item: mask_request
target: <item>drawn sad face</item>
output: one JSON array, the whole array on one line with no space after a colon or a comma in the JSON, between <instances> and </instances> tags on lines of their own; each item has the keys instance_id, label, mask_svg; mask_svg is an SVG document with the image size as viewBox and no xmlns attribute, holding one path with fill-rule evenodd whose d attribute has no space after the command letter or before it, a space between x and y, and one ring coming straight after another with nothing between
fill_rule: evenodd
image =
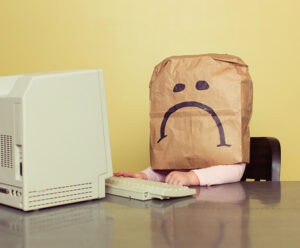
<instances>
[{"instance_id":1,"label":"drawn sad face","mask_svg":"<svg viewBox=\"0 0 300 248\"><path fill-rule=\"evenodd\" d=\"M174 112L175 112L180 109L188 107L192 107L199 108L207 112L211 116L215 123L218 130L219 136L219 144L217 144L217 147L220 147L225 146L230 147L231 145L226 143L225 139L225 135L222 123L220 119L214 110L209 106L201 102L197 101L183 101L171 107L165 112L164 117L161 123L160 130L160 137L157 143L159 143L168 136L165 132L166 127L168 120ZM197 91L203 91L208 90L210 86L208 82L204 80L200 80L195 82L195 85L194 90ZM173 94L180 94L180 92L184 91L186 87L187 86L183 83L178 83L174 86L173 90Z\"/></svg>"}]
</instances>

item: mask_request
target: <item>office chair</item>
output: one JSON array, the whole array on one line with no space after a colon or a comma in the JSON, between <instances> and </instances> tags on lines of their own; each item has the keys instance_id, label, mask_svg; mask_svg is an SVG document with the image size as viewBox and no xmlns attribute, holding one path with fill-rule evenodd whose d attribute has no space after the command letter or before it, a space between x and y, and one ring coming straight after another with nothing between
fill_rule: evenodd
<instances>
[{"instance_id":1,"label":"office chair","mask_svg":"<svg viewBox=\"0 0 300 248\"><path fill-rule=\"evenodd\" d=\"M250 137L250 163L246 165L245 171L241 181L245 181L247 179L255 179L255 181L265 180L268 181L280 181L281 154L281 150L280 143L276 138L266 137Z\"/></svg>"}]
</instances>

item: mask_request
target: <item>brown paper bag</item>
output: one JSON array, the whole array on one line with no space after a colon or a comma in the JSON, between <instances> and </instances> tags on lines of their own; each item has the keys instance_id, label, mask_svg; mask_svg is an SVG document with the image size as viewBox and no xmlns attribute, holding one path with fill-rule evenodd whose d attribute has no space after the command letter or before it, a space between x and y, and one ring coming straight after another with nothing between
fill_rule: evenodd
<instances>
[{"instance_id":1,"label":"brown paper bag","mask_svg":"<svg viewBox=\"0 0 300 248\"><path fill-rule=\"evenodd\" d=\"M176 56L165 59L155 67L150 84L150 156L152 168L157 170L170 169L190 169L203 168L216 165L223 165L244 162L249 162L250 145L249 124L252 111L252 82L248 70L248 66L238 57L220 54L206 54L191 56Z\"/></svg>"}]
</instances>

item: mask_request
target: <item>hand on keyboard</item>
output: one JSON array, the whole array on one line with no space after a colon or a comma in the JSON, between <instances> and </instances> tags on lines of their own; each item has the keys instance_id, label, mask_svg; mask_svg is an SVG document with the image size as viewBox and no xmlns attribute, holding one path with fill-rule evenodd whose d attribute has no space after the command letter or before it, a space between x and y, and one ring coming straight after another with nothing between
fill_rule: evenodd
<instances>
[{"instance_id":1,"label":"hand on keyboard","mask_svg":"<svg viewBox=\"0 0 300 248\"><path fill-rule=\"evenodd\" d=\"M196 174L192 171L172 171L166 176L165 181L166 183L171 184L185 186L191 186L200 185L199 179L198 178ZM122 176L123 177L129 177L134 178L147 180L148 179L146 174L142 172L135 173L119 172L118 173L114 173L114 176L118 177Z\"/></svg>"},{"instance_id":2,"label":"hand on keyboard","mask_svg":"<svg viewBox=\"0 0 300 248\"><path fill-rule=\"evenodd\" d=\"M199 179L198 178L196 174L192 171L185 172L181 171L171 171L167 176L165 180L166 183L178 185L189 186L200 185Z\"/></svg>"},{"instance_id":3,"label":"hand on keyboard","mask_svg":"<svg viewBox=\"0 0 300 248\"><path fill-rule=\"evenodd\" d=\"M114 176L118 177L122 176L123 177L129 177L134 178L147 180L148 179L146 174L142 172L134 173L118 172L113 174L115 175Z\"/></svg>"}]
</instances>

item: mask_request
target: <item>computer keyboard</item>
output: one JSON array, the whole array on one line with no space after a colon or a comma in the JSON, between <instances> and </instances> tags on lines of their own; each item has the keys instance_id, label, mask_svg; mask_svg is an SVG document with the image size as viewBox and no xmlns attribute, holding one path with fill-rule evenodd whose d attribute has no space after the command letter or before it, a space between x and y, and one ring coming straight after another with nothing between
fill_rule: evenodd
<instances>
[{"instance_id":1,"label":"computer keyboard","mask_svg":"<svg viewBox=\"0 0 300 248\"><path fill-rule=\"evenodd\" d=\"M150 181L141 179L122 177L116 177L114 176L106 179L106 193L119 196L140 200L149 200L155 198L163 200L165 199L188 196L195 194L196 190L185 186L173 185L165 183Z\"/></svg>"}]
</instances>

